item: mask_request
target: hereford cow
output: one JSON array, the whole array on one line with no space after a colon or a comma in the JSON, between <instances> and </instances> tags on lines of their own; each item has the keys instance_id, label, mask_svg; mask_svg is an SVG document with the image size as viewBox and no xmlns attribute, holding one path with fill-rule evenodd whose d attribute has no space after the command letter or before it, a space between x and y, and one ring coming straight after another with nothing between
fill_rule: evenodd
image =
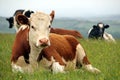
<instances>
[{"instance_id":1,"label":"hereford cow","mask_svg":"<svg viewBox=\"0 0 120 80\"><path fill-rule=\"evenodd\" d=\"M48 15L47 17L45 16L41 18L38 15L36 20L36 18L30 17L34 20L31 21L30 20L30 24L29 23L26 17L21 15L20 14L17 18L18 22L22 25L19 30L17 34L16 33L16 38L13 46L12 53L11 61L12 63L12 67L13 71L30 72L35 70L33 69L37 69L39 64L38 64L41 60L45 59L46 61L46 66L50 68L54 72L52 73L64 72L70 64L72 64L72 68L75 69L77 64L78 65L81 64L85 69L91 72L96 73L100 72L101 71L94 67L93 67L89 61L85 52L83 48L77 39L72 36L68 35L60 35L51 33L49 37L50 40L50 46L46 47L41 51L41 47L43 47L47 45L49 45L48 42L49 42L48 37L46 40L46 37L44 38L39 37L40 39L37 40L38 36L41 36L45 34L44 32L38 31L39 30L43 30L44 27L44 31L47 32L47 36L48 34L48 29L47 31L45 27L46 22L49 23L49 25L47 24L48 27L50 24L49 22L50 20L46 20L46 18L48 19ZM22 56L24 56L25 60L27 63L28 64L24 66L22 62L22 64L18 63L20 59L18 59ZM40 22L38 23L36 23L36 21L38 22L37 19L38 19ZM43 25L43 24L45 25L41 27L38 25ZM29 24L31 26L29 28ZM38 41L38 43L35 42ZM30 51L30 55L29 53ZM33 14L32 15L33 17Z\"/></svg>"},{"instance_id":2,"label":"hereford cow","mask_svg":"<svg viewBox=\"0 0 120 80\"><path fill-rule=\"evenodd\" d=\"M19 27L20 27L18 23L16 21L15 16L19 14L22 14L29 18L32 13L35 13L33 11L27 10L16 10L13 16L5 19L9 22L9 28L12 28L14 26L17 33Z\"/></svg>"},{"instance_id":3,"label":"hereford cow","mask_svg":"<svg viewBox=\"0 0 120 80\"><path fill-rule=\"evenodd\" d=\"M88 32L88 38L97 39L105 39L106 40L115 42L115 40L112 36L112 35L107 33L106 31L105 33L105 28L106 30L109 26L110 25L106 25L102 23L98 23L97 25L93 25L93 29L92 27Z\"/></svg>"},{"instance_id":4,"label":"hereford cow","mask_svg":"<svg viewBox=\"0 0 120 80\"><path fill-rule=\"evenodd\" d=\"M22 70L21 67L16 64L17 60L20 56L24 56L26 62L28 63L30 63L26 60L30 57L28 56L30 52L31 55L30 60L31 58L34 63L36 61L34 61L37 55L39 55L39 54L44 47L50 45L49 35L52 18L52 15L48 15L44 13L40 12L36 12L36 13L31 14L31 16L29 20L26 16L22 15L20 15L20 14L16 16L18 18L16 18L20 25L23 24L25 24L21 26L18 31L19 33L16 34L16 39L13 46L12 51L12 58L11 56L12 65L11 63L13 71L16 70L20 70L20 71Z\"/></svg>"},{"instance_id":5,"label":"hereford cow","mask_svg":"<svg viewBox=\"0 0 120 80\"><path fill-rule=\"evenodd\" d=\"M50 32L53 33L59 34L62 35L67 35L65 34L70 35L71 35L77 38L83 38L83 37L80 32L79 32L75 30L70 30L58 28L51 28Z\"/></svg>"}]
</instances>

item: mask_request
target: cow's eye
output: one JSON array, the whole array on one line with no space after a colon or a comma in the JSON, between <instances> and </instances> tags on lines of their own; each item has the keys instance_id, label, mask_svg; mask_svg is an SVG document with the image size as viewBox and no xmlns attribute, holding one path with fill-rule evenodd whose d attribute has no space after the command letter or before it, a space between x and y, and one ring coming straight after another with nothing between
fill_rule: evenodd
<instances>
[{"instance_id":1,"label":"cow's eye","mask_svg":"<svg viewBox=\"0 0 120 80\"><path fill-rule=\"evenodd\" d=\"M51 25L49 25L49 28L51 28Z\"/></svg>"},{"instance_id":2,"label":"cow's eye","mask_svg":"<svg viewBox=\"0 0 120 80\"><path fill-rule=\"evenodd\" d=\"M31 26L32 29L36 30L34 26Z\"/></svg>"}]
</instances>

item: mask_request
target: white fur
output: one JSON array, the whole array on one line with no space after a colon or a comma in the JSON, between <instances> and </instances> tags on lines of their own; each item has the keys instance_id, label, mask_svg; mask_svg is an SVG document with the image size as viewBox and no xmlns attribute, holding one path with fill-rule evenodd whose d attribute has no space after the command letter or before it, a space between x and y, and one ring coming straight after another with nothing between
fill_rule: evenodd
<instances>
[{"instance_id":1,"label":"white fur","mask_svg":"<svg viewBox=\"0 0 120 80\"><path fill-rule=\"evenodd\" d=\"M30 28L26 25L21 25L19 29L16 31L19 32L21 30L23 30L27 28Z\"/></svg>"},{"instance_id":2,"label":"white fur","mask_svg":"<svg viewBox=\"0 0 120 80\"><path fill-rule=\"evenodd\" d=\"M50 29L49 26L51 25L50 20L51 22L51 17L50 19L49 15L39 12L35 12L37 13L31 14L30 21L32 27L33 25L34 29L30 27L29 35L29 39L31 43L32 41L33 45L36 45L38 47L42 44L38 41L44 38L48 40L48 45L50 45L49 36Z\"/></svg>"},{"instance_id":3,"label":"white fur","mask_svg":"<svg viewBox=\"0 0 120 80\"><path fill-rule=\"evenodd\" d=\"M99 27L102 28L105 26L102 24L98 24Z\"/></svg>"},{"instance_id":4,"label":"white fur","mask_svg":"<svg viewBox=\"0 0 120 80\"><path fill-rule=\"evenodd\" d=\"M51 57L52 65L52 67L51 68L53 73L56 73L60 72L64 73L64 66L60 65L58 61L57 63L53 57Z\"/></svg>"},{"instance_id":5,"label":"white fur","mask_svg":"<svg viewBox=\"0 0 120 80\"><path fill-rule=\"evenodd\" d=\"M16 19L14 15L13 19L14 21L13 22L16 32L17 33L20 27L20 25L18 25Z\"/></svg>"},{"instance_id":6,"label":"white fur","mask_svg":"<svg viewBox=\"0 0 120 80\"><path fill-rule=\"evenodd\" d=\"M52 67L53 74L54 73L58 73L59 72L64 73L64 66L60 65L59 62L53 62Z\"/></svg>"},{"instance_id":7,"label":"white fur","mask_svg":"<svg viewBox=\"0 0 120 80\"><path fill-rule=\"evenodd\" d=\"M53 74L61 72L62 73L66 72L64 70L65 65L64 67L64 65L60 65L58 61L57 63L54 58L52 57L54 56L51 56L51 60L49 61L45 58L43 57L39 64L41 66L47 69L51 69Z\"/></svg>"},{"instance_id":8,"label":"white fur","mask_svg":"<svg viewBox=\"0 0 120 80\"><path fill-rule=\"evenodd\" d=\"M106 32L105 32L103 36L103 38L107 41L116 43L116 42L112 35Z\"/></svg>"},{"instance_id":9,"label":"white fur","mask_svg":"<svg viewBox=\"0 0 120 80\"><path fill-rule=\"evenodd\" d=\"M30 23L29 39L30 48L31 48L30 54L29 57L30 55L29 61L30 59L30 64L34 69L37 68L38 68L38 64L37 59L40 53L43 48L41 45L40 41L38 41L44 38L48 40L47 44L50 45L49 34L50 30L49 26L52 24L50 23L51 19L50 16L44 13L38 12L31 14L30 21L31 25ZM32 26L35 28L30 27ZM34 63L35 66L33 66Z\"/></svg>"},{"instance_id":10,"label":"white fur","mask_svg":"<svg viewBox=\"0 0 120 80\"><path fill-rule=\"evenodd\" d=\"M33 59L38 57L38 56L42 49L41 44L39 41L40 39L44 38L48 40L48 45L50 45L49 36L50 29L49 28L50 23L51 19L50 19L49 15L45 14L46 13L37 12L32 14L31 15L30 20L31 26L35 27L34 28L30 27L29 36L29 43L31 47L31 54L29 55L32 55Z\"/></svg>"},{"instance_id":11,"label":"white fur","mask_svg":"<svg viewBox=\"0 0 120 80\"><path fill-rule=\"evenodd\" d=\"M76 50L77 58L77 59L80 65L80 62L84 68L88 71L89 71L93 73L99 73L100 71L100 70L94 67L90 64L83 64L83 59L86 55L86 54L83 48L80 44L78 44L76 49L77 51Z\"/></svg>"},{"instance_id":12,"label":"white fur","mask_svg":"<svg viewBox=\"0 0 120 80\"><path fill-rule=\"evenodd\" d=\"M90 64L86 65L84 65L84 68L88 71L94 73L98 73L102 72L98 69L94 67Z\"/></svg>"},{"instance_id":13,"label":"white fur","mask_svg":"<svg viewBox=\"0 0 120 80\"><path fill-rule=\"evenodd\" d=\"M29 11L27 10L23 10L25 11L21 14L25 15L26 11Z\"/></svg>"},{"instance_id":14,"label":"white fur","mask_svg":"<svg viewBox=\"0 0 120 80\"><path fill-rule=\"evenodd\" d=\"M87 34L89 35L92 29L93 28L90 28Z\"/></svg>"},{"instance_id":15,"label":"white fur","mask_svg":"<svg viewBox=\"0 0 120 80\"><path fill-rule=\"evenodd\" d=\"M77 60L80 61L81 64L83 59L86 55L85 52L83 48L79 43L76 48Z\"/></svg>"},{"instance_id":16,"label":"white fur","mask_svg":"<svg viewBox=\"0 0 120 80\"><path fill-rule=\"evenodd\" d=\"M32 62L32 65L28 64L24 61L24 57L22 56L20 57L19 57L16 63L12 62L11 67L12 65L12 71L15 72L19 72L24 73L25 72L30 73L28 72L33 72L33 71L35 67L32 66L35 66L35 62L34 65Z\"/></svg>"},{"instance_id":17,"label":"white fur","mask_svg":"<svg viewBox=\"0 0 120 80\"><path fill-rule=\"evenodd\" d=\"M11 64L12 68L12 71L15 72L19 72L23 73L24 72L22 68L22 67L19 66L13 63Z\"/></svg>"}]
</instances>

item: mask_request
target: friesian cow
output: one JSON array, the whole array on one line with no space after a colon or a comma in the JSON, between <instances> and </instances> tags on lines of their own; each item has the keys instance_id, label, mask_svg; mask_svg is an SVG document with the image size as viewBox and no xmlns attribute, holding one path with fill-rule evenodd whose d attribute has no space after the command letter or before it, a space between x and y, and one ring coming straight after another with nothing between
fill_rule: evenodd
<instances>
[{"instance_id":1,"label":"friesian cow","mask_svg":"<svg viewBox=\"0 0 120 80\"><path fill-rule=\"evenodd\" d=\"M12 51L12 55L11 59L12 65L11 63L13 71L16 70L20 69L18 70L20 70L21 67L17 65L16 64L17 60L20 56L24 56L26 60L25 60L28 64L29 62L28 63L27 59L29 59L29 52L32 56L31 57L32 59L36 57L41 51L44 47L50 45L49 35L50 31L51 22L52 20L52 16L49 15L42 12L38 12L31 14L31 16L29 20L26 16L23 15L20 15L20 14L16 16L17 18L15 19L19 19L17 21L19 20L20 25L23 24L25 24L21 26L18 31L19 33L16 34L16 39L13 45ZM33 61L35 62L34 59Z\"/></svg>"},{"instance_id":2,"label":"friesian cow","mask_svg":"<svg viewBox=\"0 0 120 80\"><path fill-rule=\"evenodd\" d=\"M12 50L12 56L11 58L13 72L14 71L29 72L33 71L38 68L39 64L38 64L43 58L47 61L46 62L47 67L52 68L50 69L54 72L52 73L64 72L71 62L73 69L75 69L77 64L78 65L81 64L85 69L91 72L95 73L99 73L100 71L100 70L92 66L88 59L86 54L83 48L79 42L75 37L68 35L61 35L50 33L49 40L50 38L50 46L43 48L42 52L40 46L46 46L46 42L48 42L49 41L43 38L42 40L39 39L37 44L34 42L36 42L36 38L33 38L39 35L44 35L40 33L42 32L37 31L42 27L39 28L34 26L34 25L38 26L38 24L44 24L45 22L45 20L40 18L37 18L41 21L38 23L37 23L33 21L30 22L30 28L28 23L28 21L26 17L22 15L18 15L20 16L17 16L17 19L20 24L22 24L22 25L19 30L17 34L16 33L16 37ZM25 59L28 64L25 66L23 66L23 64L20 65L18 57L19 59L22 56L24 56ZM36 32L36 30L39 34L35 34ZM47 23L49 22L47 21L46 21ZM46 25L42 26L43 27ZM37 17L39 17L38 15ZM34 37L33 35L34 33ZM29 53L30 51L30 55ZM25 52L26 51L28 52Z\"/></svg>"},{"instance_id":3,"label":"friesian cow","mask_svg":"<svg viewBox=\"0 0 120 80\"><path fill-rule=\"evenodd\" d=\"M18 23L16 22L15 17L16 15L21 14L22 14L29 18L32 13L35 13L33 11L29 10L23 10L19 9L21 10L16 10L13 16L5 19L9 22L9 28L12 28L14 26L17 33L19 27L20 27Z\"/></svg>"},{"instance_id":4,"label":"friesian cow","mask_svg":"<svg viewBox=\"0 0 120 80\"><path fill-rule=\"evenodd\" d=\"M106 30L109 26L110 25L106 25L102 23L98 23L97 25L93 25L93 29L92 27L88 32L88 38L95 39L104 39L108 41L112 41L115 42L115 40L112 36L112 35L107 33L106 31L105 33L105 28Z\"/></svg>"}]
</instances>

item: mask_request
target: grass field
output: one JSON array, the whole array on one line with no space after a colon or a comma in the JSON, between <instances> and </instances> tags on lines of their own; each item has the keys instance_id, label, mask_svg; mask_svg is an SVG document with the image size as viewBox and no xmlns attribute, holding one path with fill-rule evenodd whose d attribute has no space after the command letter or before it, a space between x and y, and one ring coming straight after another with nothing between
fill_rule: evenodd
<instances>
[{"instance_id":1,"label":"grass field","mask_svg":"<svg viewBox=\"0 0 120 80\"><path fill-rule=\"evenodd\" d=\"M97 41L89 40L89 41L85 39L86 40L79 40L80 42L83 46L87 53L87 55L92 64L96 67L101 70L101 73L99 74L95 74L88 72L82 68L78 70L74 71L72 70L67 73L63 74L64 73L52 74L51 72L41 68L41 69L35 72L30 74L24 73L25 74L19 73L13 73L11 70L10 59L11 53L11 49L15 36L14 34L0 34L0 80L120 80L120 47L120 40L117 40L117 44L105 42L106 41Z\"/></svg>"}]
</instances>

